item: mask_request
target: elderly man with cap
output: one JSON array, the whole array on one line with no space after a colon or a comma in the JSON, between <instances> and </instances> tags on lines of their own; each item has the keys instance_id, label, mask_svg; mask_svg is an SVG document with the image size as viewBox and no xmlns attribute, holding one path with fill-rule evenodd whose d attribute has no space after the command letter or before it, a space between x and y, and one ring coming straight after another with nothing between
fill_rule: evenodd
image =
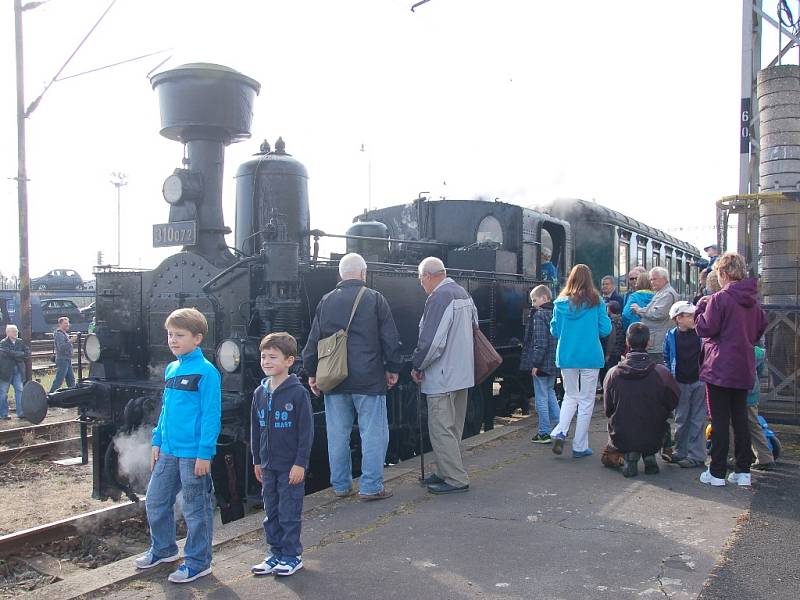
<instances>
[{"instance_id":1,"label":"elderly man with cap","mask_svg":"<svg viewBox=\"0 0 800 600\"><path fill-rule=\"evenodd\" d=\"M469 293L446 274L445 266L439 258L427 257L420 263L418 269L420 284L428 295L419 327L418 344L412 355L412 378L427 396L429 435L438 470L424 481L434 495L468 491L469 479L463 464L460 446L465 421L469 390L474 384L473 328L478 323L477 312Z\"/></svg>"}]
</instances>

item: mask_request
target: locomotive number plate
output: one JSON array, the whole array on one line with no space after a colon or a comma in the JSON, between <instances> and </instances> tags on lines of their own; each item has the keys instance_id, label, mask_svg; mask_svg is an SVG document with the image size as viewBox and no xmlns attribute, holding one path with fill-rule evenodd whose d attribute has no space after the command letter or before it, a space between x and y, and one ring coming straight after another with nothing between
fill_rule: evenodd
<instances>
[{"instance_id":1,"label":"locomotive number plate","mask_svg":"<svg viewBox=\"0 0 800 600\"><path fill-rule=\"evenodd\" d=\"M197 228L196 221L178 221L170 223L153 225L153 247L184 246L195 245L197 239L196 232Z\"/></svg>"}]
</instances>

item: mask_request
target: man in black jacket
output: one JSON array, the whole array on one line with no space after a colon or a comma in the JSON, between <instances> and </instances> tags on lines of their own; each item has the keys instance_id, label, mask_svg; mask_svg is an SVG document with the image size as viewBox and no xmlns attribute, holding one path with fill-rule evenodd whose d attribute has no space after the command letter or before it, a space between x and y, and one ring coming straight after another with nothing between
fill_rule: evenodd
<instances>
[{"instance_id":1,"label":"man in black jacket","mask_svg":"<svg viewBox=\"0 0 800 600\"><path fill-rule=\"evenodd\" d=\"M343 497L353 494L350 437L355 417L357 413L361 440L362 463L359 495L364 501L389 498L393 493L383 485L383 470L389 438L386 399L386 390L396 384L401 366L400 340L388 302L379 292L367 288L358 305L349 328L347 339L348 378L324 396L331 484L337 496ZM302 355L312 392L318 396L321 390L315 385L318 360L317 345L320 340L346 328L358 293L366 284L367 264L360 255L351 252L340 259L339 271L342 281L319 302L309 336Z\"/></svg>"},{"instance_id":2,"label":"man in black jacket","mask_svg":"<svg viewBox=\"0 0 800 600\"><path fill-rule=\"evenodd\" d=\"M6 327L6 337L0 341L0 419L9 420L9 409L7 396L9 388L13 385L15 392L16 411L18 419L24 416L21 402L25 372L25 364L30 355L29 349L18 337L18 327L9 323Z\"/></svg>"},{"instance_id":3,"label":"man in black jacket","mask_svg":"<svg viewBox=\"0 0 800 600\"><path fill-rule=\"evenodd\" d=\"M623 476L630 477L637 475L639 458L643 456L646 474L654 474L659 472L655 454L661 446L668 416L676 408L680 394L680 389L669 371L663 364L655 363L647 351L650 334L647 326L641 323L634 323L628 328L627 341L630 350L625 359L609 371L604 382L604 407L608 422L609 442L601 460L605 466L619 466L613 459L624 454Z\"/></svg>"}]
</instances>

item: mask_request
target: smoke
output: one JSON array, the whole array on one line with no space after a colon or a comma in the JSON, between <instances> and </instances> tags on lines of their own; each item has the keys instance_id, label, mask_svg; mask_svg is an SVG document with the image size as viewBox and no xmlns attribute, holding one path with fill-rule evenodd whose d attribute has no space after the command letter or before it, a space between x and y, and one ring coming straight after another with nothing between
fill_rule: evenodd
<instances>
[{"instance_id":1,"label":"smoke","mask_svg":"<svg viewBox=\"0 0 800 600\"><path fill-rule=\"evenodd\" d=\"M151 441L152 431L150 427L145 426L137 429L131 434L122 433L114 437L113 443L118 454L118 471L120 476L128 481L132 489L138 492L143 492L147 487L151 473L150 469Z\"/></svg>"}]
</instances>

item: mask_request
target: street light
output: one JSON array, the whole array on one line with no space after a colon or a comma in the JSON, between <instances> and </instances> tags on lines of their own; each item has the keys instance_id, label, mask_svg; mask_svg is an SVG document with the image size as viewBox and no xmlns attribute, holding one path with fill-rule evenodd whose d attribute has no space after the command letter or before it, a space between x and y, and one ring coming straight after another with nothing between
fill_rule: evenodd
<instances>
[{"instance_id":1,"label":"street light","mask_svg":"<svg viewBox=\"0 0 800 600\"><path fill-rule=\"evenodd\" d=\"M119 171L110 173L112 178L109 182L116 187L117 193L117 266L121 266L121 188L127 184L127 174Z\"/></svg>"}]
</instances>

